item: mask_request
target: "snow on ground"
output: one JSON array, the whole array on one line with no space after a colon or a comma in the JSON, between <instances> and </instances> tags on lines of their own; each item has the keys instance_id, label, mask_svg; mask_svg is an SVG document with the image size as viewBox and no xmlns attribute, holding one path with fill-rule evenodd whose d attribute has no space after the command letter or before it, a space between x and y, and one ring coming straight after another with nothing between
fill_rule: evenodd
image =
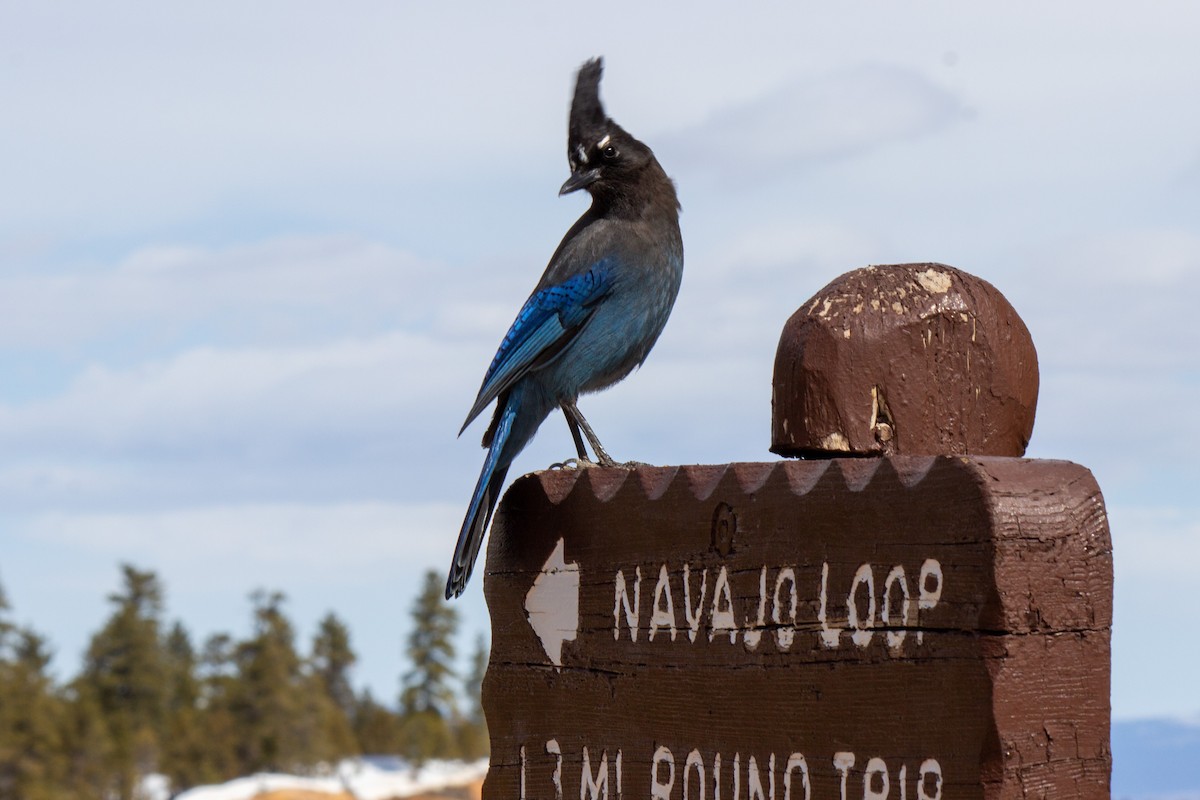
<instances>
[{"instance_id":1,"label":"snow on ground","mask_svg":"<svg viewBox=\"0 0 1200 800\"><path fill-rule=\"evenodd\" d=\"M449 761L431 761L418 768L397 758L369 756L363 758L342 760L331 775L320 777L304 777L280 774L264 773L237 779L219 785L196 787L178 795L176 800L249 800L266 792L288 790L334 794L348 793L358 800L391 800L467 785L486 776L488 763L486 759L473 762Z\"/></svg>"},{"instance_id":2,"label":"snow on ground","mask_svg":"<svg viewBox=\"0 0 1200 800\"><path fill-rule=\"evenodd\" d=\"M170 790L170 781L167 776L157 773L153 773L142 777L135 796L140 800L169 800L171 795Z\"/></svg>"},{"instance_id":3,"label":"snow on ground","mask_svg":"<svg viewBox=\"0 0 1200 800\"><path fill-rule=\"evenodd\" d=\"M401 759L370 757L359 759L343 761L339 766L339 774L344 776L346 790L359 800L387 800L391 798L404 798L454 787L466 786L485 777L488 769L488 759L471 762L453 761L430 761L418 769L406 764Z\"/></svg>"}]
</instances>

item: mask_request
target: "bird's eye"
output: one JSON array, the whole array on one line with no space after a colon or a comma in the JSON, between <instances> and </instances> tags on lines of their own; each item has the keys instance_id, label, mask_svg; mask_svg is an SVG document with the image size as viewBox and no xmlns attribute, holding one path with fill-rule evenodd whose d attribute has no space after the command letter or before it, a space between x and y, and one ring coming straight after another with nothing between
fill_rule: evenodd
<instances>
[{"instance_id":1,"label":"bird's eye","mask_svg":"<svg viewBox=\"0 0 1200 800\"><path fill-rule=\"evenodd\" d=\"M616 159L618 155L617 149L612 145L608 145L603 149L601 154L605 160L612 161Z\"/></svg>"}]
</instances>

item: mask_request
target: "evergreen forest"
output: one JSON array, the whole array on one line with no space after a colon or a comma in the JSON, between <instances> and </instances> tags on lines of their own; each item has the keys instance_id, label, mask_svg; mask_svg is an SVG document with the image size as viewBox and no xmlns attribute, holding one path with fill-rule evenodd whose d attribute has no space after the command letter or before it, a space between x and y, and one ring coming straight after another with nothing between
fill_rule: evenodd
<instances>
[{"instance_id":1,"label":"evergreen forest","mask_svg":"<svg viewBox=\"0 0 1200 800\"><path fill-rule=\"evenodd\" d=\"M12 609L0 585L0 799L53 800L134 799L141 778L155 772L168 777L173 792L264 771L310 774L347 756L394 753L416 764L432 758L477 758L487 754L488 739L479 702L488 646L481 636L475 643L464 675L456 671L457 612L442 599L442 583L432 571L426 575L411 609L411 631L404 646L408 661L399 698L374 698L368 689L356 693L349 678L356 659L348 627L332 612L321 619L306 651L298 647L296 630L286 614L283 594L258 590L250 596L251 635L240 640L221 632L197 644L181 622L164 619L164 586L155 573L121 565L119 590L108 596L109 616L90 640L79 674L64 684L50 674L50 648L45 637L12 621Z\"/></svg>"}]
</instances>

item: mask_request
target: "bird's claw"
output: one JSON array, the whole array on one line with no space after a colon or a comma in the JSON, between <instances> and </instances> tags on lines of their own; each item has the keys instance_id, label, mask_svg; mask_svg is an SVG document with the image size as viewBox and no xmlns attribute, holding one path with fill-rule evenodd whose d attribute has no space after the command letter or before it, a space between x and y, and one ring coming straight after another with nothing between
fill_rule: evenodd
<instances>
[{"instance_id":1,"label":"bird's claw","mask_svg":"<svg viewBox=\"0 0 1200 800\"><path fill-rule=\"evenodd\" d=\"M554 470L581 469L595 467L600 465L588 459L574 458L570 458L561 462L557 462L550 465L549 469Z\"/></svg>"},{"instance_id":2,"label":"bird's claw","mask_svg":"<svg viewBox=\"0 0 1200 800\"><path fill-rule=\"evenodd\" d=\"M548 469L553 470L586 469L599 467L632 470L642 467L651 466L647 463L633 460L625 462L620 462L608 457L595 461L584 458L571 458L551 464Z\"/></svg>"}]
</instances>

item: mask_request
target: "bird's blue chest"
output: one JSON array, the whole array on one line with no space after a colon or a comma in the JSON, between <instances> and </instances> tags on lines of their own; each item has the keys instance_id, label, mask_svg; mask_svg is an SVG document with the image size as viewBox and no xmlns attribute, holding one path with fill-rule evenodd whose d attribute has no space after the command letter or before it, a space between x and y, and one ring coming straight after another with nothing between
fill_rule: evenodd
<instances>
[{"instance_id":1,"label":"bird's blue chest","mask_svg":"<svg viewBox=\"0 0 1200 800\"><path fill-rule=\"evenodd\" d=\"M562 361L561 377L565 386L576 388L580 392L596 391L622 379L643 362L665 326L679 289L682 263L681 259L673 263L664 263L656 268L642 265L625 265L613 279L612 290L597 307L593 316L573 344L571 357Z\"/></svg>"}]
</instances>

